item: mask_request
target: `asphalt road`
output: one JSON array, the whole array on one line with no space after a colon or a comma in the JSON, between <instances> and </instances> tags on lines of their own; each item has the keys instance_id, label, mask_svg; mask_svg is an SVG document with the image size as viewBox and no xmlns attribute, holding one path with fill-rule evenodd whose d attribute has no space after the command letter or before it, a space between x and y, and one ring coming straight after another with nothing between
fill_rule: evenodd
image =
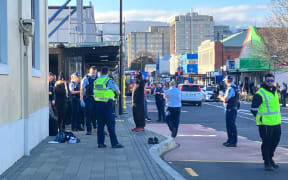
<instances>
[{"instance_id":1,"label":"asphalt road","mask_svg":"<svg viewBox=\"0 0 288 180\"><path fill-rule=\"evenodd\" d=\"M219 180L226 179L237 180L235 179L244 180L256 179L267 180L274 179L283 180L287 180L288 164L284 163L280 164L280 169L273 172L264 172L262 163L246 162L225 162L209 161L205 162L195 161L169 161L170 165L174 168L186 178L188 179ZM205 102L202 106L184 105L181 112L181 124L199 124L205 127L214 129L217 131L226 131L224 112L223 106L221 102ZM255 119L250 112L250 103L242 102L240 110L238 111L237 122L238 135L245 137L249 140L254 141L260 141L257 127L255 124ZM282 134L280 146L284 148L288 148L288 108L281 109L282 117ZM153 97L149 97L149 115L152 119L152 124L157 123L157 111L155 106Z\"/></svg>"}]
</instances>

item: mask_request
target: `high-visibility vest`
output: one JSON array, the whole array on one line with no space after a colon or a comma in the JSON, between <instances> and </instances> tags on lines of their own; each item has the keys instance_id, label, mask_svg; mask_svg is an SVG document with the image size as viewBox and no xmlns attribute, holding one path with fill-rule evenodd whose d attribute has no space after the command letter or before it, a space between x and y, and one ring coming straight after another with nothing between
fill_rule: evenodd
<instances>
[{"instance_id":1,"label":"high-visibility vest","mask_svg":"<svg viewBox=\"0 0 288 180\"><path fill-rule=\"evenodd\" d=\"M107 87L107 84L110 79L111 81L111 78L107 77L99 77L101 78L97 78L97 79L94 83L94 97L95 101L109 102L107 101L111 100L114 100L115 94L113 90Z\"/></svg>"},{"instance_id":2,"label":"high-visibility vest","mask_svg":"<svg viewBox=\"0 0 288 180\"><path fill-rule=\"evenodd\" d=\"M257 125L266 125L270 126L277 125L281 124L281 117L279 100L277 90L274 95L273 93L272 93L263 88L261 88L255 93L258 94L262 97L262 104L259 106L257 115L256 116L256 121Z\"/></svg>"}]
</instances>

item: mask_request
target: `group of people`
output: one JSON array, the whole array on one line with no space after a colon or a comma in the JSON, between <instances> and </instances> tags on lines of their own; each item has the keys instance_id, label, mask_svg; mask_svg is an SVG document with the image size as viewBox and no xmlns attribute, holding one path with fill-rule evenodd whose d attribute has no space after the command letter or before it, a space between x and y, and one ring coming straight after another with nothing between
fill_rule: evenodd
<instances>
[{"instance_id":1,"label":"group of people","mask_svg":"<svg viewBox=\"0 0 288 180\"><path fill-rule=\"evenodd\" d=\"M259 89L255 94L252 101L251 108L251 112L256 118L256 123L258 127L260 136L262 140L261 150L264 163L264 167L266 171L272 171L280 166L276 164L273 159L274 153L279 143L281 135L281 118L280 105L276 82L273 74L269 73L265 75L265 80ZM233 82L233 76L227 76L224 80L227 87L226 94L219 94L219 98L225 103L226 121L227 135L228 137L227 141L223 143L224 146L229 147L237 147L237 128L236 126L237 108L238 110L237 103L239 100L239 91L237 87ZM287 91L287 87L282 89Z\"/></svg>"},{"instance_id":2,"label":"group of people","mask_svg":"<svg viewBox=\"0 0 288 180\"><path fill-rule=\"evenodd\" d=\"M152 93L155 96L156 104L158 111L158 121L167 122L169 128L171 132L171 137L176 138L179 126L181 107L181 92L176 86L175 80L169 83L169 90L164 90L160 82L157 83L157 86ZM147 121L150 119L147 114L147 97L145 85L147 82L143 77L143 76L140 72L135 75L135 83L132 95L132 104L133 116L136 127L131 130L137 132L145 131L145 117ZM166 116L165 112L165 108L166 102L168 107L167 109L168 115Z\"/></svg>"},{"instance_id":3,"label":"group of people","mask_svg":"<svg viewBox=\"0 0 288 180\"><path fill-rule=\"evenodd\" d=\"M106 133L104 129L106 124L109 134L112 148L123 148L124 146L119 143L116 135L115 124L115 114L114 107L115 97L120 94L119 89L113 78L109 77L109 67L102 67L101 72L101 76L97 77L97 70L95 66L91 66L87 75L86 74L80 83L80 74L76 72L71 75L71 81L68 86L64 78L64 73L60 73L57 81L55 83L55 76L51 72L49 75L49 98L51 105L55 107L57 116L57 129L59 133L65 131L65 126L68 114L67 107L68 102L70 102L72 107L71 114L71 123L72 131L84 131L84 124L86 124L86 135L92 135L92 124L95 132L93 133L97 133L98 148L105 148L105 135ZM85 114L86 120L83 121Z\"/></svg>"}]
</instances>

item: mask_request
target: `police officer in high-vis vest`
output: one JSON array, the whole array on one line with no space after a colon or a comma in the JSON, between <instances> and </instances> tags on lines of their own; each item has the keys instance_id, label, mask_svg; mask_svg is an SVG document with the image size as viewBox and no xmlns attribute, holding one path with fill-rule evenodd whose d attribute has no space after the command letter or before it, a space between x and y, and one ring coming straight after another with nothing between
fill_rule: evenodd
<instances>
[{"instance_id":1,"label":"police officer in high-vis vest","mask_svg":"<svg viewBox=\"0 0 288 180\"><path fill-rule=\"evenodd\" d=\"M115 93L120 96L120 92L119 89L117 85L108 75L108 67L103 67L101 71L101 77L97 78L97 79L94 83L94 97L96 104L97 121L98 128L97 133L98 144L98 148L104 148L106 147L105 142L105 135L104 128L106 124L108 129L110 140L112 148L123 148L124 146L119 143L117 139L115 128L116 123L115 118L113 103L115 97Z\"/></svg>"},{"instance_id":2,"label":"police officer in high-vis vest","mask_svg":"<svg viewBox=\"0 0 288 180\"><path fill-rule=\"evenodd\" d=\"M276 86L275 85L275 78L273 74L265 74L265 81L255 95L254 95L251 107L251 112L256 118L256 122L259 129L259 133L262 140L262 145L261 147L265 170L271 171L280 167L273 161L274 152L279 143L281 134L281 117L279 100Z\"/></svg>"}]
</instances>

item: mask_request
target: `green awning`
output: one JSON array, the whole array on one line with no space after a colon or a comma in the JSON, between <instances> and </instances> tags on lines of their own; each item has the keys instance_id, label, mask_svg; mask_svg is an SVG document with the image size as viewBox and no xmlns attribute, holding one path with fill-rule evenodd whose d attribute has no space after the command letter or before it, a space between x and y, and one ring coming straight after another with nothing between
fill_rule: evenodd
<instances>
[{"instance_id":1,"label":"green awning","mask_svg":"<svg viewBox=\"0 0 288 180\"><path fill-rule=\"evenodd\" d=\"M231 71L238 72L247 72L264 71L268 71L274 68L273 67L271 64L269 64L268 60L264 59L245 58L244 58L240 58L235 60L235 69Z\"/></svg>"}]
</instances>

